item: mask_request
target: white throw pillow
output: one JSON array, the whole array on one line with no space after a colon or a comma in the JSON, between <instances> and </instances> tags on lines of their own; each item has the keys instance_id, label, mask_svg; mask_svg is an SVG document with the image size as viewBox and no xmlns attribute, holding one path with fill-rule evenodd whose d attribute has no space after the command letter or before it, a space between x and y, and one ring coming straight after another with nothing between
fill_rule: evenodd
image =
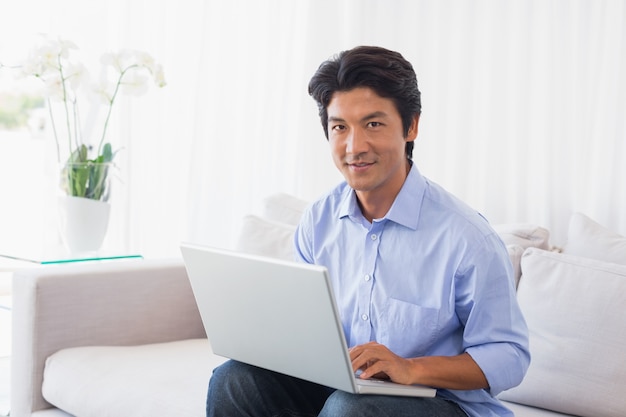
<instances>
[{"instance_id":1,"label":"white throw pillow","mask_svg":"<svg viewBox=\"0 0 626 417\"><path fill-rule=\"evenodd\" d=\"M570 218L567 241L563 249L563 253L592 258L600 260L622 264L626 264L626 237L611 231L582 213L573 213Z\"/></svg>"},{"instance_id":2,"label":"white throw pillow","mask_svg":"<svg viewBox=\"0 0 626 417\"><path fill-rule=\"evenodd\" d=\"M293 238L296 226L284 223L267 220L254 215L248 215L243 218L241 231L236 244L235 249L239 251L259 255L273 257L291 261L295 260Z\"/></svg>"},{"instance_id":3,"label":"white throw pillow","mask_svg":"<svg viewBox=\"0 0 626 417\"><path fill-rule=\"evenodd\" d=\"M529 247L533 247L548 250L549 248L549 239L550 235L548 230L542 227L532 224L497 224L491 225L506 245L518 245L525 249Z\"/></svg>"},{"instance_id":4,"label":"white throw pillow","mask_svg":"<svg viewBox=\"0 0 626 417\"><path fill-rule=\"evenodd\" d=\"M626 344L626 315L624 311L626 304L626 266L531 248L525 251L521 262L522 274L517 293L518 301L528 324L530 336L531 364L524 380L519 386L501 394L500 399L586 417L626 417L626 356L623 351Z\"/></svg>"},{"instance_id":5,"label":"white throw pillow","mask_svg":"<svg viewBox=\"0 0 626 417\"><path fill-rule=\"evenodd\" d=\"M492 226L505 244L514 269L514 283L517 288L521 275L521 271L520 262L522 254L526 248L532 247L549 250L549 231L542 227L532 224L496 224Z\"/></svg>"},{"instance_id":6,"label":"white throw pillow","mask_svg":"<svg viewBox=\"0 0 626 417\"><path fill-rule=\"evenodd\" d=\"M262 208L261 217L272 221L290 224L295 226L299 223L302 213L309 203L306 201L291 195L282 193L267 196L262 202Z\"/></svg>"}]
</instances>

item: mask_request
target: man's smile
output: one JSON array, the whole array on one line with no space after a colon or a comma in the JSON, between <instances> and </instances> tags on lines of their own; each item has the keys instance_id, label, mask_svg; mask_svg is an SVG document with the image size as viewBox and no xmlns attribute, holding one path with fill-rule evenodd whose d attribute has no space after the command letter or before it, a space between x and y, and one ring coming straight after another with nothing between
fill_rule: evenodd
<instances>
[{"instance_id":1,"label":"man's smile","mask_svg":"<svg viewBox=\"0 0 626 417\"><path fill-rule=\"evenodd\" d=\"M349 169L353 172L357 173L361 173L366 171L375 164L373 163L375 162L353 162L351 163L347 163L348 169Z\"/></svg>"},{"instance_id":2,"label":"man's smile","mask_svg":"<svg viewBox=\"0 0 626 417\"><path fill-rule=\"evenodd\" d=\"M346 165L351 166L349 167L360 168L370 166L374 164L376 162L372 161L352 160L348 160L347 162L346 160Z\"/></svg>"}]
</instances>

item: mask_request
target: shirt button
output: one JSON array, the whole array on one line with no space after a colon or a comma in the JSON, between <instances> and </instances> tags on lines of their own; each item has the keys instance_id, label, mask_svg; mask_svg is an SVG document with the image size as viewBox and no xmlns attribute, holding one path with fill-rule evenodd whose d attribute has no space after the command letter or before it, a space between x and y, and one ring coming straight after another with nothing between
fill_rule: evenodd
<instances>
[{"instance_id":1,"label":"shirt button","mask_svg":"<svg viewBox=\"0 0 626 417\"><path fill-rule=\"evenodd\" d=\"M364 279L366 282L370 281L371 278L369 274L366 274L364 277Z\"/></svg>"},{"instance_id":2,"label":"shirt button","mask_svg":"<svg viewBox=\"0 0 626 417\"><path fill-rule=\"evenodd\" d=\"M373 240L373 241L377 239L377 235L375 234L371 234L371 240Z\"/></svg>"},{"instance_id":3,"label":"shirt button","mask_svg":"<svg viewBox=\"0 0 626 417\"><path fill-rule=\"evenodd\" d=\"M368 319L368 315L366 314L364 314L361 316L362 320L367 321Z\"/></svg>"}]
</instances>

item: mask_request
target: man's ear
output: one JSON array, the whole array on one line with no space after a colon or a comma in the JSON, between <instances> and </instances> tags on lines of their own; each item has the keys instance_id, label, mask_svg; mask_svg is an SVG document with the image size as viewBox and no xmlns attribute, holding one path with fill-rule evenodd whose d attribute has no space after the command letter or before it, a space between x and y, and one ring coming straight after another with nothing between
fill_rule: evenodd
<instances>
[{"instance_id":1,"label":"man's ear","mask_svg":"<svg viewBox=\"0 0 626 417\"><path fill-rule=\"evenodd\" d=\"M407 133L407 138L406 136L405 141L409 142L414 141L417 137L418 131L419 119L420 115L416 114L413 118L412 122Z\"/></svg>"}]
</instances>

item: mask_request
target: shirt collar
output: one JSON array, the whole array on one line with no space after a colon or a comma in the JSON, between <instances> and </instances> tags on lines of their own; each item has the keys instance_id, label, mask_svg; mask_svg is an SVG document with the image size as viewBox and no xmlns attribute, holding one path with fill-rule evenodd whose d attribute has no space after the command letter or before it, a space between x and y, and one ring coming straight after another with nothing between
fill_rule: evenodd
<instances>
[{"instance_id":1,"label":"shirt collar","mask_svg":"<svg viewBox=\"0 0 626 417\"><path fill-rule=\"evenodd\" d=\"M390 209L382 220L389 220L414 230L417 229L421 205L426 189L426 180L419 171L414 162L402 187ZM339 217L342 218L347 216L356 221L360 221L363 217L359 206L357 202L356 194L353 189L346 187L339 211Z\"/></svg>"},{"instance_id":2,"label":"shirt collar","mask_svg":"<svg viewBox=\"0 0 626 417\"><path fill-rule=\"evenodd\" d=\"M413 163L408 175L400 191L385 218L399 224L411 229L416 230L418 225L419 215L423 198L426 190L426 180L419 171L415 163Z\"/></svg>"},{"instance_id":3,"label":"shirt collar","mask_svg":"<svg viewBox=\"0 0 626 417\"><path fill-rule=\"evenodd\" d=\"M358 218L363 218L362 214L357 202L356 194L352 188L346 186L339 209L339 218L349 217L354 220Z\"/></svg>"}]
</instances>

